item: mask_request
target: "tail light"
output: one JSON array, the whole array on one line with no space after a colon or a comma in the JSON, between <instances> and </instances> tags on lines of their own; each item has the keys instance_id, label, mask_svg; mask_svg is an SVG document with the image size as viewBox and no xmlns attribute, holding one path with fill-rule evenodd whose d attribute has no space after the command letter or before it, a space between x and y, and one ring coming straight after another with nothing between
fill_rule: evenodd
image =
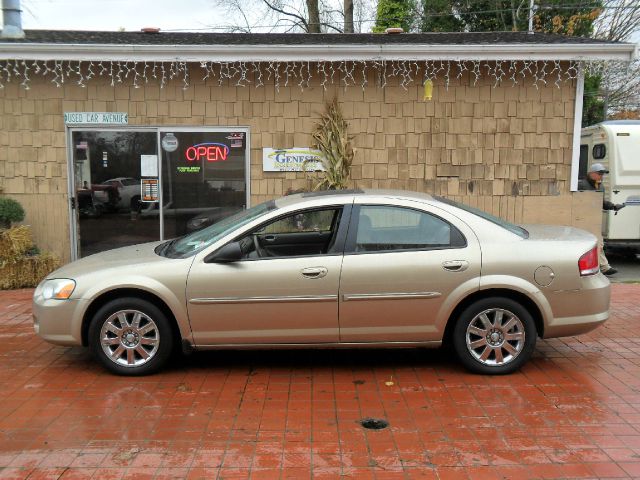
<instances>
[{"instance_id":1,"label":"tail light","mask_svg":"<svg viewBox=\"0 0 640 480\"><path fill-rule=\"evenodd\" d=\"M595 245L592 249L585 253L579 258L578 263L580 274L582 276L592 275L599 272L599 264L597 247Z\"/></svg>"}]
</instances>

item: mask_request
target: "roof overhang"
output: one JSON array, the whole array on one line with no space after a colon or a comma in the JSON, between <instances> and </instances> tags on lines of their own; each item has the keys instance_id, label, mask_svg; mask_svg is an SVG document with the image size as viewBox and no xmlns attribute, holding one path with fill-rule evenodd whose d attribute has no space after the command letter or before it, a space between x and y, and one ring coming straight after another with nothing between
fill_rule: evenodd
<instances>
[{"instance_id":1,"label":"roof overhang","mask_svg":"<svg viewBox=\"0 0 640 480\"><path fill-rule=\"evenodd\" d=\"M124 61L191 62L268 62L317 61L446 60L549 60L572 61L631 61L635 58L637 45L628 43L550 44L447 44L397 44L283 45L274 44L244 45L136 45L84 44L6 43L0 42L0 56L7 59L24 60Z\"/></svg>"}]
</instances>

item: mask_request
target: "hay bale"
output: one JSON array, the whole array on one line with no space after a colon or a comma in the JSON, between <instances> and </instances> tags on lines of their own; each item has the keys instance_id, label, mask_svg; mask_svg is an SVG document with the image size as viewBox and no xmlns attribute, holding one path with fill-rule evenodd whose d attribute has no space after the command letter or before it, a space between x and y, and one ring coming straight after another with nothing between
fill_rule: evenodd
<instances>
[{"instance_id":1,"label":"hay bale","mask_svg":"<svg viewBox=\"0 0 640 480\"><path fill-rule=\"evenodd\" d=\"M5 262L12 262L16 261L25 255L30 250L34 247L31 230L29 226L23 225L22 226L14 227L0 231L0 263Z\"/></svg>"},{"instance_id":2,"label":"hay bale","mask_svg":"<svg viewBox=\"0 0 640 480\"><path fill-rule=\"evenodd\" d=\"M61 265L60 259L52 253L44 253L43 254L19 258L14 261L0 261L0 289L10 289L34 287L50 273Z\"/></svg>"}]
</instances>

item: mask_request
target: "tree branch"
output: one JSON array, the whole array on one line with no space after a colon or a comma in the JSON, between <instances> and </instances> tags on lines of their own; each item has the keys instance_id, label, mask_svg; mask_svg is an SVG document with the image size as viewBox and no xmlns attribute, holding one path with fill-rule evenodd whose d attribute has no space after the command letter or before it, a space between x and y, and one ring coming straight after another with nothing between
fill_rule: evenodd
<instances>
[{"instance_id":1,"label":"tree branch","mask_svg":"<svg viewBox=\"0 0 640 480\"><path fill-rule=\"evenodd\" d=\"M309 24L305 18L292 12L288 12L283 9L279 8L272 4L267 0L262 0L270 9L279 13L283 15L290 16L296 18L299 22L303 24L306 32L310 31L309 30Z\"/></svg>"}]
</instances>

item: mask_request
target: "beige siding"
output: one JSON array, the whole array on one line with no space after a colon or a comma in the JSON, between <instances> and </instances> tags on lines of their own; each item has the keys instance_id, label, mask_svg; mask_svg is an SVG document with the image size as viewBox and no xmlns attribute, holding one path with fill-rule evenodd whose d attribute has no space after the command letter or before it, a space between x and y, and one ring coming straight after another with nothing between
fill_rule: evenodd
<instances>
[{"instance_id":1,"label":"beige siding","mask_svg":"<svg viewBox=\"0 0 640 480\"><path fill-rule=\"evenodd\" d=\"M27 223L34 225L37 243L69 258L69 244L67 208L67 162L63 116L64 111L120 111L129 113L129 125L249 126L251 135L251 199L253 204L284 194L287 190L310 187L302 173L262 172L262 147L280 148L311 145L310 134L326 103L337 95L357 147L352 173L352 186L363 188L392 188L422 191L459 199L514 221L533 219L543 222L579 223L593 230L599 228L599 206L589 215L575 215L573 195L569 192L575 82L563 83L559 89L551 82L537 89L529 79L512 88L511 83L493 88L493 80L483 77L475 84L467 71L460 79L453 79L446 90L443 78L436 78L432 101L423 101L421 84L402 88L397 77L389 79L385 90L379 88L372 72L365 87L342 87L337 73L334 84L322 89L319 79L313 77L308 88L301 90L295 81L277 91L264 75L265 86L256 88L254 83L243 87L225 81L220 87L217 78L203 81L199 67L191 67L191 87L184 91L180 80L172 80L162 89L151 82L138 89L123 85L112 87L106 78L93 78L85 88L67 82L61 89L44 79L33 77L30 90L24 90L14 81L0 91L0 189L21 201L27 210Z\"/></svg>"}]
</instances>

